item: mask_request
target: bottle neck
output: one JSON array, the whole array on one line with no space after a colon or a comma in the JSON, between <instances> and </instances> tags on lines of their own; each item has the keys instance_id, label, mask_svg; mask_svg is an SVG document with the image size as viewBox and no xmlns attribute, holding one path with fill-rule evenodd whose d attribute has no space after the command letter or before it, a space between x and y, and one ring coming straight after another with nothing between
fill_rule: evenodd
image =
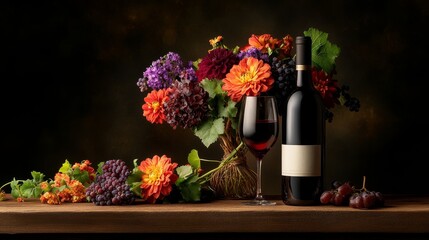
<instances>
[{"instance_id":1,"label":"bottle neck","mask_svg":"<svg viewBox=\"0 0 429 240\"><path fill-rule=\"evenodd\" d=\"M312 88L314 87L312 79L312 73L311 69L306 69L300 70L298 67L297 70L297 87L307 87Z\"/></svg>"}]
</instances>

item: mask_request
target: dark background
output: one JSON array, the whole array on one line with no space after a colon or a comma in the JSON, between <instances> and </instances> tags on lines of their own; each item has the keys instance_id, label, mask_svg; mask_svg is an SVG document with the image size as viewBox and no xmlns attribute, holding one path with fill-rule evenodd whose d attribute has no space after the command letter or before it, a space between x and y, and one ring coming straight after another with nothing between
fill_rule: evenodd
<instances>
[{"instance_id":1,"label":"dark background","mask_svg":"<svg viewBox=\"0 0 429 240\"><path fill-rule=\"evenodd\" d=\"M186 163L187 154L195 147L203 158L219 159L223 154L216 144L207 149L189 130L172 130L168 125L152 125L142 117L141 105L144 96L136 86L137 80L151 63L169 51L179 52L184 60L194 60L203 56L210 47L208 40L221 34L228 46L244 45L251 34L269 33L278 38L290 34L295 37L312 26L328 33L330 41L340 46L342 52L337 60L337 80L351 86L351 93L361 100L361 112L353 113L341 107L334 109L334 122L327 125L328 156L325 168L325 183L335 180L350 180L360 187L363 175L367 175L367 188L385 193L404 194L429 194L427 162L428 131L426 114L427 104L427 38L429 2L412 0L396 1L215 1L35 1L26 3L22 1L0 1L1 113L1 150L0 185L11 180L29 178L32 170L41 171L51 178L67 158L71 163L89 159L95 164L111 159L122 159L132 166L133 159L140 159L165 154L180 164ZM280 140L263 162L263 189L265 194L280 194ZM250 155L248 163L253 169L254 161Z\"/></svg>"}]
</instances>

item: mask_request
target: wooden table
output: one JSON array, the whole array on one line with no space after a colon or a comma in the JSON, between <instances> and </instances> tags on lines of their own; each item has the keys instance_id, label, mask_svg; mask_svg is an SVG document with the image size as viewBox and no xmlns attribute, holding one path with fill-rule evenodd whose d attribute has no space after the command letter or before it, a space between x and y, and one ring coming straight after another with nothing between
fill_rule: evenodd
<instances>
[{"instance_id":1,"label":"wooden table","mask_svg":"<svg viewBox=\"0 0 429 240\"><path fill-rule=\"evenodd\" d=\"M242 205L240 200L219 200L208 203L188 204L144 204L140 202L129 206L96 206L91 203L67 203L60 205L49 205L40 203L38 199L34 199L19 203L12 199L0 203L0 240L7 237L28 236L28 234L81 234L114 234L146 234L146 236L171 236L187 234L194 234L195 238L211 239L206 236L217 236L223 233L223 240L227 236L242 236L247 239L255 239L262 236L269 237L281 232L282 239L296 239L287 236L306 236L313 234L320 236L342 236L351 234L360 238L359 234L364 234L376 236L388 236L386 239L402 236L406 239L429 239L429 196L386 196L386 207L380 209L364 210L334 206L312 206L304 207L286 206L279 199L276 206L248 206Z\"/></svg>"}]
</instances>

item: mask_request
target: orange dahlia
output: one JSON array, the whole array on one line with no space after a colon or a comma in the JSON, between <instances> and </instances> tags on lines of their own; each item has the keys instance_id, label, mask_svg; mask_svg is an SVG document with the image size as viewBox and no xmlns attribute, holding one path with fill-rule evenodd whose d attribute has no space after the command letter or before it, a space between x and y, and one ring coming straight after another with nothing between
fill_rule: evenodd
<instances>
[{"instance_id":1,"label":"orange dahlia","mask_svg":"<svg viewBox=\"0 0 429 240\"><path fill-rule=\"evenodd\" d=\"M142 161L138 168L142 173L143 171L141 188L142 190L142 199L149 203L155 203L158 199L161 200L166 196L168 196L172 190L172 186L176 181L178 179L178 175L174 174L174 171L178 164L176 163L171 163L171 159L164 155L160 157L156 155L152 158L147 158L146 160Z\"/></svg>"},{"instance_id":2,"label":"orange dahlia","mask_svg":"<svg viewBox=\"0 0 429 240\"><path fill-rule=\"evenodd\" d=\"M273 50L279 46L280 46L281 41L275 38L273 38L270 34L266 34L258 35L252 34L248 41L249 45L258 49L263 53L268 53L269 49Z\"/></svg>"},{"instance_id":3,"label":"orange dahlia","mask_svg":"<svg viewBox=\"0 0 429 240\"><path fill-rule=\"evenodd\" d=\"M168 100L168 97L166 95L167 90L161 89L159 90L153 90L144 98L145 104L142 105L143 112L143 116L145 116L148 121L152 123L156 123L161 124L165 120L165 116L163 110L163 106L164 102Z\"/></svg>"},{"instance_id":4,"label":"orange dahlia","mask_svg":"<svg viewBox=\"0 0 429 240\"><path fill-rule=\"evenodd\" d=\"M257 96L264 92L266 92L271 89L274 83L274 80L271 75L271 69L269 64L265 63L261 60L252 57L241 59L238 65L234 65L226 76L223 80L223 84L222 89L227 92L228 96L234 101L237 102L241 101L241 100L244 95L251 96Z\"/></svg>"}]
</instances>

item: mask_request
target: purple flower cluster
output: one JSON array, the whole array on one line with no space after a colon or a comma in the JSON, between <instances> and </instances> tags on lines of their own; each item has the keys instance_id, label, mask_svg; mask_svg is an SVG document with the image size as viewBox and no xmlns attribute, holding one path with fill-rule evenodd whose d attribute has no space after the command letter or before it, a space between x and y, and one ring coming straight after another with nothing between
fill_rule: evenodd
<instances>
[{"instance_id":1,"label":"purple flower cluster","mask_svg":"<svg viewBox=\"0 0 429 240\"><path fill-rule=\"evenodd\" d=\"M189 62L186 66L183 62L179 54L173 52L169 52L157 60L152 62L151 66L148 67L143 73L143 78L139 78L137 84L141 92L147 91L148 87L156 90L163 89L170 87L175 80L186 79L193 81L197 79L195 73L194 69L192 67L192 62Z\"/></svg>"},{"instance_id":2,"label":"purple flower cluster","mask_svg":"<svg viewBox=\"0 0 429 240\"><path fill-rule=\"evenodd\" d=\"M181 81L175 81L167 93L169 100L164 103L164 111L167 123L174 129L178 127L187 128L192 128L196 126L207 118L209 110L208 103L208 93L199 85L197 81L190 81L185 79Z\"/></svg>"},{"instance_id":3,"label":"purple flower cluster","mask_svg":"<svg viewBox=\"0 0 429 240\"><path fill-rule=\"evenodd\" d=\"M262 60L266 63L269 63L269 56L267 53L263 53L258 49L254 47L252 47L244 51L243 51L237 54L238 58L241 60L245 58L252 57L256 58L257 59Z\"/></svg>"},{"instance_id":4,"label":"purple flower cluster","mask_svg":"<svg viewBox=\"0 0 429 240\"><path fill-rule=\"evenodd\" d=\"M180 74L179 77L180 79L184 79L188 80L192 82L193 81L197 81L197 78L195 70L193 66L193 62L191 61L189 61L187 66L184 66L184 68Z\"/></svg>"}]
</instances>

